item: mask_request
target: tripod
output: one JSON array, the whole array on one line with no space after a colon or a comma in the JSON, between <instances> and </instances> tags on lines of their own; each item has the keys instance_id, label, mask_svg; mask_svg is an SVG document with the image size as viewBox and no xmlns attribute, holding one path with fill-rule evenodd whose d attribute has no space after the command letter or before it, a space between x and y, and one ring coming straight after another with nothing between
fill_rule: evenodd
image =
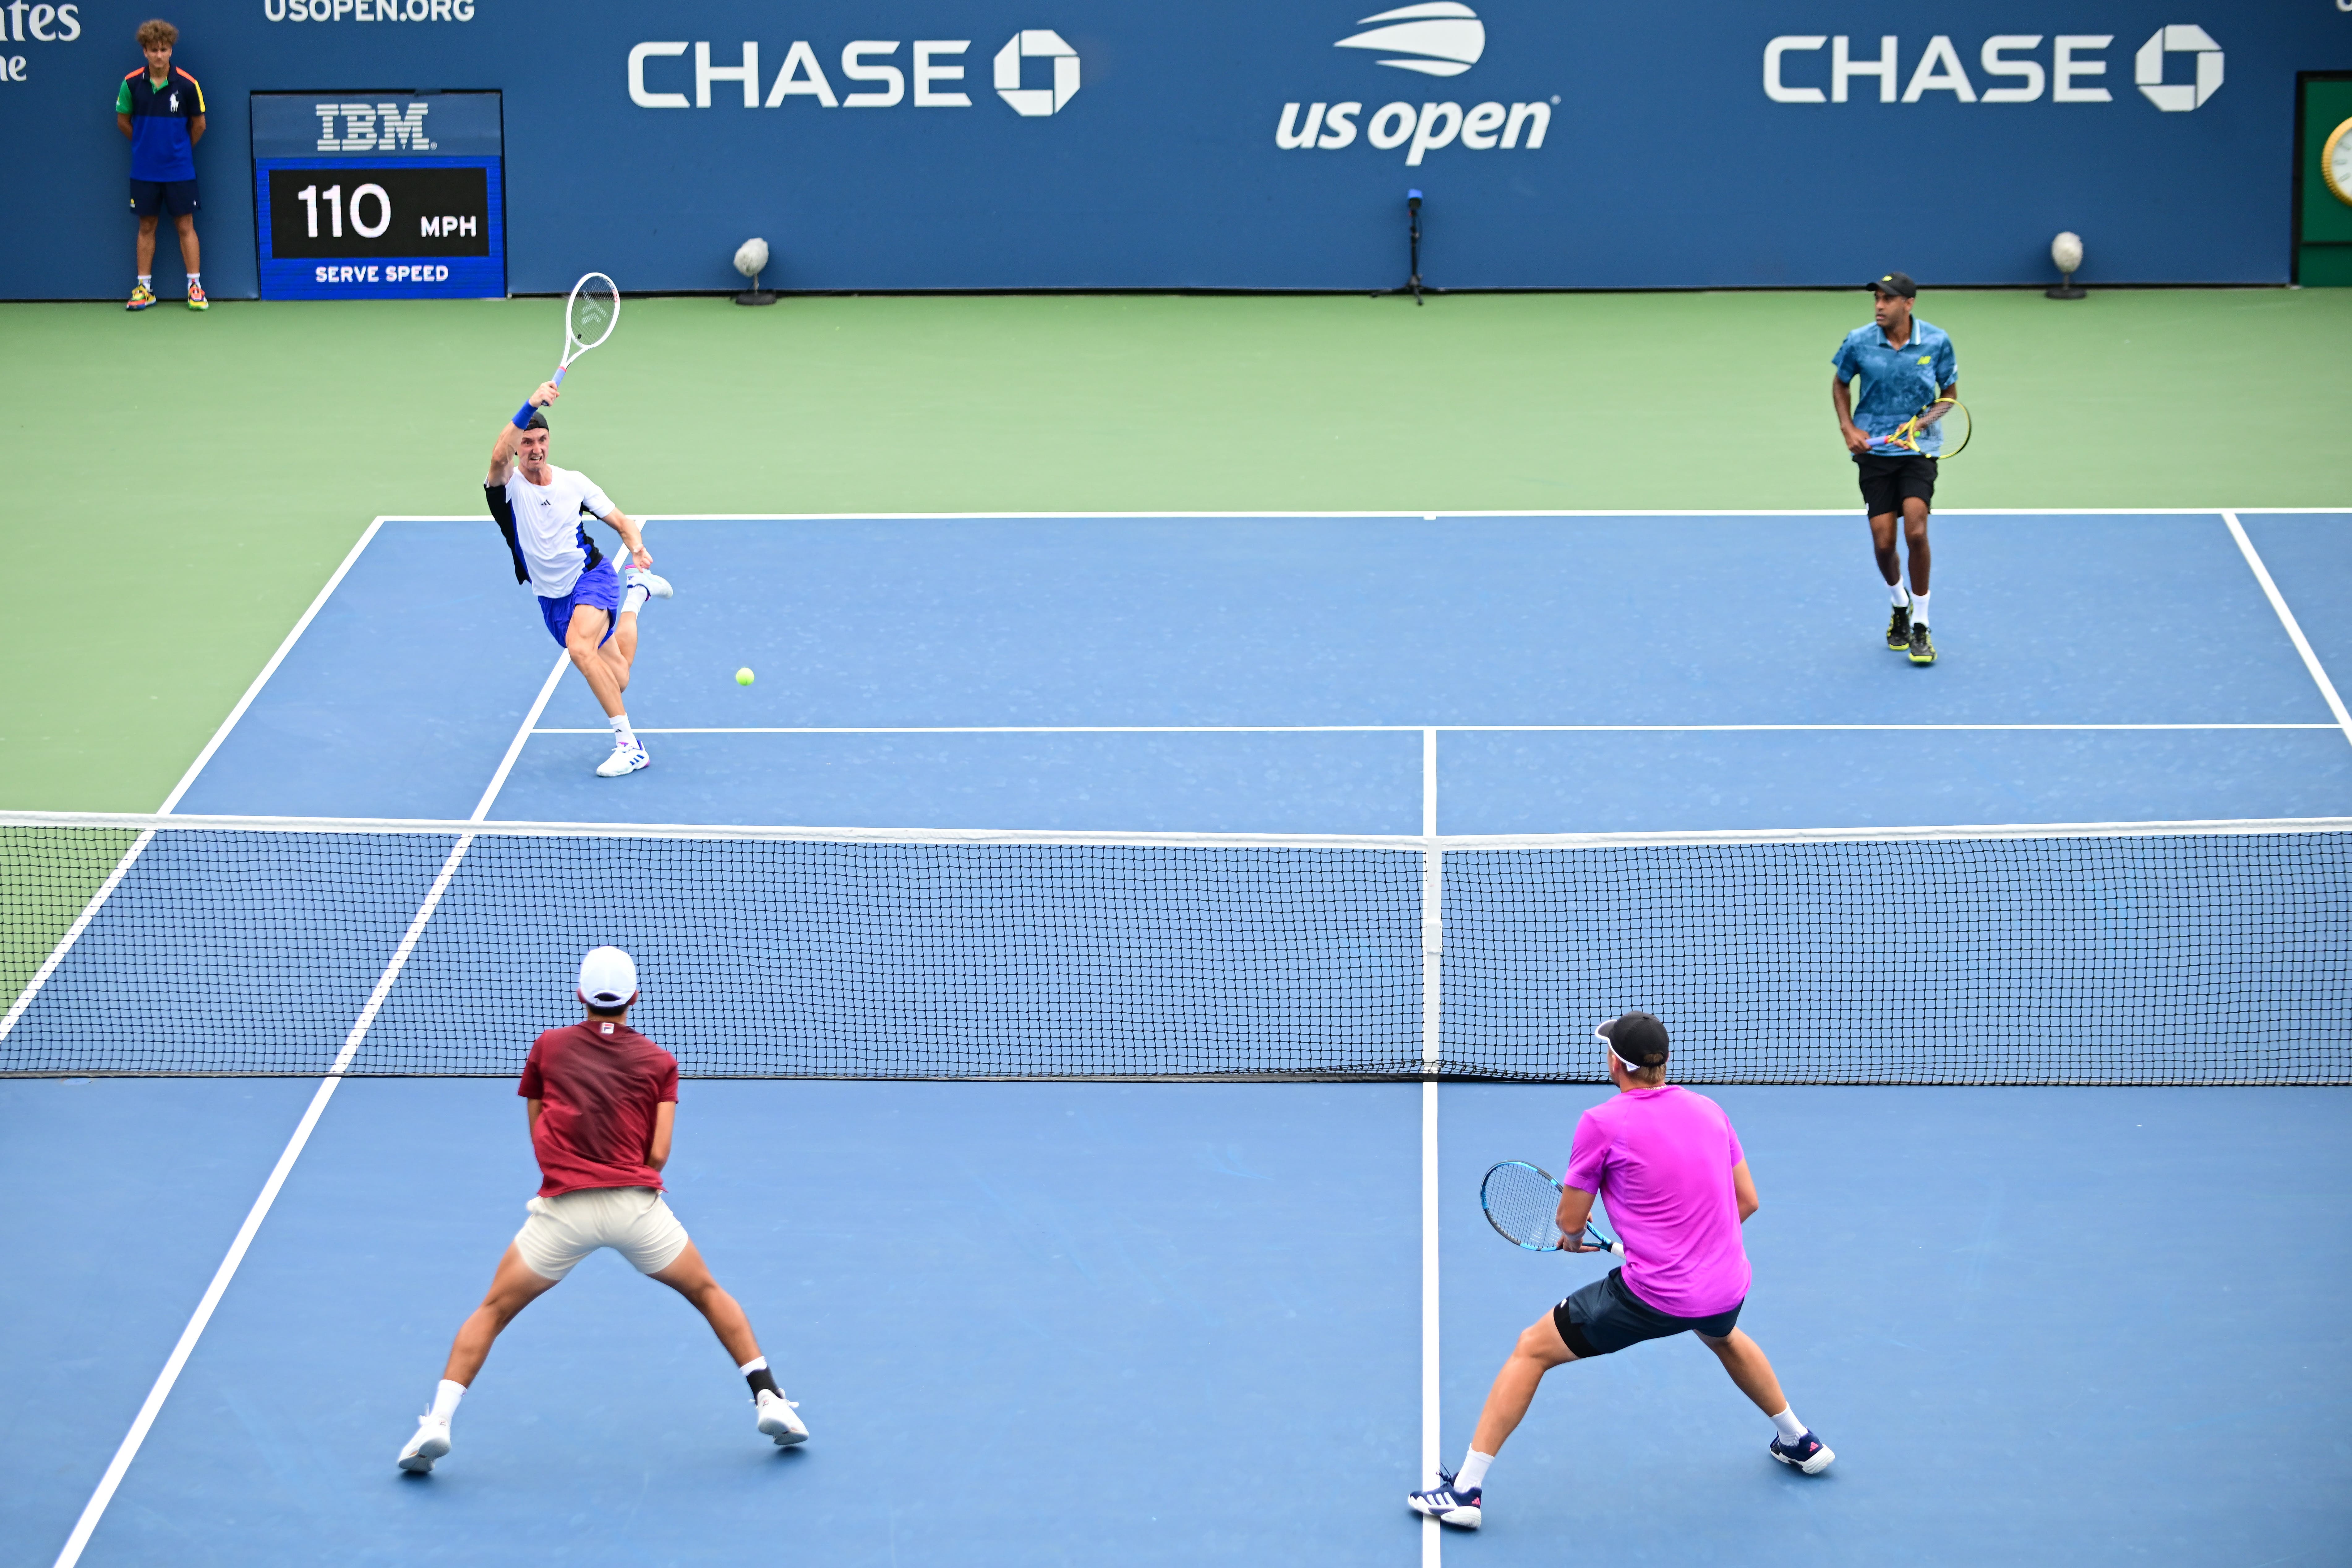
<instances>
[{"instance_id":1,"label":"tripod","mask_svg":"<svg viewBox=\"0 0 2352 1568\"><path fill-rule=\"evenodd\" d=\"M1405 284L1394 289L1378 292L1373 297L1411 293L1417 307L1422 305L1424 287L1419 269L1419 246L1421 238L1420 211L1423 200L1422 193L1416 188L1407 192L1407 203L1409 220L1409 279ZM1444 291L1429 289L1429 292Z\"/></svg>"}]
</instances>

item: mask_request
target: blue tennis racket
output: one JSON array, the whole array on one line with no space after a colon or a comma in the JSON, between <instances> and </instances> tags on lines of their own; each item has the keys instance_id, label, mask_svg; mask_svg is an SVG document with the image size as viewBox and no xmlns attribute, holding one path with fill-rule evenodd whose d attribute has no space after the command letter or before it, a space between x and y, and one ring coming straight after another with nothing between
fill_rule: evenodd
<instances>
[{"instance_id":1,"label":"blue tennis racket","mask_svg":"<svg viewBox=\"0 0 2352 1568\"><path fill-rule=\"evenodd\" d=\"M1622 1244L1587 1225L1580 1248L1570 1248L1557 1223L1557 1210L1562 1195L1561 1186L1547 1173L1526 1162L1509 1161L1496 1164L1485 1175L1481 1191L1482 1208L1495 1231L1514 1245L1529 1251L1598 1250L1623 1257Z\"/></svg>"}]
</instances>

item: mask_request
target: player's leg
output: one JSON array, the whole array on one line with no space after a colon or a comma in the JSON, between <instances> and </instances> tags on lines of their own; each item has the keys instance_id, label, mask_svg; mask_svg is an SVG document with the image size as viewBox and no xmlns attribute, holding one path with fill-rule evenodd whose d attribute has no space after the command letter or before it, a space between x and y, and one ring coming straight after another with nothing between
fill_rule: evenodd
<instances>
[{"instance_id":1,"label":"player's leg","mask_svg":"<svg viewBox=\"0 0 2352 1568\"><path fill-rule=\"evenodd\" d=\"M1811 1475L1826 1468L1835 1456L1795 1417L1765 1352L1748 1336L1735 1327L1723 1336L1696 1335L1717 1356L1734 1383L1773 1423L1777 1433L1769 1447L1773 1457Z\"/></svg>"},{"instance_id":2,"label":"player's leg","mask_svg":"<svg viewBox=\"0 0 2352 1568\"><path fill-rule=\"evenodd\" d=\"M628 669L606 655L606 646L615 628L609 610L593 604L572 603L562 639L569 656L592 689L614 732L614 749L596 770L600 777L620 776L649 765L649 758L635 734L622 699Z\"/></svg>"},{"instance_id":3,"label":"player's leg","mask_svg":"<svg viewBox=\"0 0 2352 1568\"><path fill-rule=\"evenodd\" d=\"M496 1338L524 1307L561 1281L561 1273L551 1279L524 1261L520 1237L503 1254L485 1299L459 1327L432 1405L396 1459L401 1469L424 1474L450 1451L452 1420L459 1400L479 1372Z\"/></svg>"},{"instance_id":4,"label":"player's leg","mask_svg":"<svg viewBox=\"0 0 2352 1568\"><path fill-rule=\"evenodd\" d=\"M1886 647L1900 651L1908 647L1911 601L1902 584L1901 560L1897 546L1901 501L1890 467L1893 460L1883 456L1864 455L1855 458L1876 563L1889 597L1891 611L1886 632Z\"/></svg>"},{"instance_id":5,"label":"player's leg","mask_svg":"<svg viewBox=\"0 0 2352 1568\"><path fill-rule=\"evenodd\" d=\"M1557 1320L1566 1302L1523 1331L1491 1386L1467 1454L1456 1471L1439 1470L1438 1486L1409 1495L1409 1505L1417 1511L1459 1528L1476 1529L1482 1523L1483 1480L1496 1454L1525 1416L1544 1375L1554 1367L1580 1359L1565 1340Z\"/></svg>"},{"instance_id":6,"label":"player's leg","mask_svg":"<svg viewBox=\"0 0 2352 1568\"><path fill-rule=\"evenodd\" d=\"M1912 663L1924 665L1935 663L1936 654L1929 633L1930 616L1929 586L1932 556L1927 535L1934 473L1932 458L1909 459L1925 472L1924 491L1917 475L1906 474L1902 506L1903 533L1910 576L1910 628L1907 650Z\"/></svg>"},{"instance_id":7,"label":"player's leg","mask_svg":"<svg viewBox=\"0 0 2352 1568\"><path fill-rule=\"evenodd\" d=\"M809 1432L776 1382L740 1305L717 1282L693 1242L686 1240L665 1266L646 1270L650 1277L672 1288L700 1311L748 1383L755 1407L757 1430L782 1447L805 1442ZM648 1217L648 1228L673 1227L676 1238L684 1239L685 1232L664 1205L656 1205L659 1215Z\"/></svg>"}]
</instances>

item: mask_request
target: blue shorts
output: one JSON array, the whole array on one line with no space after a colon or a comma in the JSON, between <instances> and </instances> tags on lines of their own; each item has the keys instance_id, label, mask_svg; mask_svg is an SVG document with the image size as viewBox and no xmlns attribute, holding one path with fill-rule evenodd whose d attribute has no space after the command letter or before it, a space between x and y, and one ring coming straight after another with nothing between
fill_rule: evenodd
<instances>
[{"instance_id":1,"label":"blue shorts","mask_svg":"<svg viewBox=\"0 0 2352 1568\"><path fill-rule=\"evenodd\" d=\"M1661 1312L1640 1299L1624 1284L1622 1267L1564 1299L1553 1310L1554 1323L1567 1347L1579 1359L1612 1353L1643 1341L1692 1331L1715 1340L1726 1337L1735 1329L1744 1300L1724 1311L1701 1318L1678 1317Z\"/></svg>"},{"instance_id":2,"label":"blue shorts","mask_svg":"<svg viewBox=\"0 0 2352 1568\"><path fill-rule=\"evenodd\" d=\"M192 216L200 209L197 182L194 177L183 180L166 181L130 180L130 205L136 216L153 217L165 211L173 216Z\"/></svg>"},{"instance_id":3,"label":"blue shorts","mask_svg":"<svg viewBox=\"0 0 2352 1568\"><path fill-rule=\"evenodd\" d=\"M617 626L617 610L624 594L619 577L610 560L604 560L581 574L570 595L562 598L539 597L544 621L552 637L561 645L566 645L570 623L575 607L595 607L607 612L607 627L599 646L609 640Z\"/></svg>"}]
</instances>

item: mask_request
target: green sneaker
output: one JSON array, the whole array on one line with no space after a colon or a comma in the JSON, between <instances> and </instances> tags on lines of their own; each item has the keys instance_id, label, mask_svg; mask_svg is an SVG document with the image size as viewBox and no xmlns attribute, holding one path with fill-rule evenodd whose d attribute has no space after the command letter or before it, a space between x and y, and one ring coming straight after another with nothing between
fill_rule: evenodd
<instances>
[{"instance_id":1,"label":"green sneaker","mask_svg":"<svg viewBox=\"0 0 2352 1568\"><path fill-rule=\"evenodd\" d=\"M1907 647L1908 658L1913 664L1922 666L1933 665L1937 660L1937 654L1929 634L1929 629L1925 624L1915 624L1910 626Z\"/></svg>"},{"instance_id":2,"label":"green sneaker","mask_svg":"<svg viewBox=\"0 0 2352 1568\"><path fill-rule=\"evenodd\" d=\"M1890 650L1904 651L1910 647L1910 605L1906 603L1892 609L1886 633L1886 646Z\"/></svg>"}]
</instances>

